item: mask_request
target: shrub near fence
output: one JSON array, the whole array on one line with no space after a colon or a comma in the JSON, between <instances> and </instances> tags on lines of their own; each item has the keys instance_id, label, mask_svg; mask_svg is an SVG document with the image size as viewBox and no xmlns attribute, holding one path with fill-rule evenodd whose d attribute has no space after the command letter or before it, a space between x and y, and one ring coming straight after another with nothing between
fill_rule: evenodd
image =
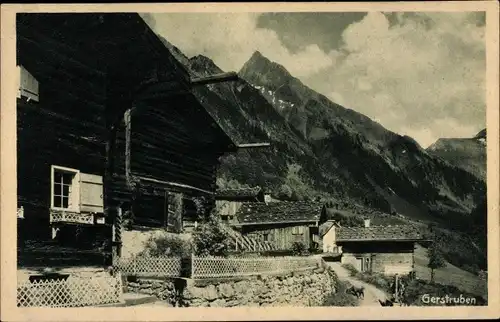
<instances>
[{"instance_id":1,"label":"shrub near fence","mask_svg":"<svg viewBox=\"0 0 500 322\"><path fill-rule=\"evenodd\" d=\"M258 258L236 258L214 257L193 257L192 262L192 267L191 278L207 278L232 277L256 275L264 273L270 274L304 270L319 267L320 263L317 258L305 257L290 257Z\"/></svg>"},{"instance_id":2,"label":"shrub near fence","mask_svg":"<svg viewBox=\"0 0 500 322\"><path fill-rule=\"evenodd\" d=\"M119 303L122 301L122 288L121 275L116 277L108 276L95 278L79 278L64 280L53 280L29 282L23 282L17 285L17 307L77 307L90 306Z\"/></svg>"}]
</instances>

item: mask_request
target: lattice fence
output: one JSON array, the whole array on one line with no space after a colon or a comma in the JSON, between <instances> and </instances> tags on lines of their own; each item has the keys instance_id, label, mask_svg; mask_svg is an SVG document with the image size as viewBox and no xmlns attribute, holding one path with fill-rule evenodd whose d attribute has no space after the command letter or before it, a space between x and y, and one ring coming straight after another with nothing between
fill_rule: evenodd
<instances>
[{"instance_id":1,"label":"lattice fence","mask_svg":"<svg viewBox=\"0 0 500 322\"><path fill-rule=\"evenodd\" d=\"M155 257L143 255L137 257L125 258L121 258L113 264L115 269L123 273L138 276L145 276L168 277L177 277L181 276L182 268L182 262L181 258L165 257Z\"/></svg>"},{"instance_id":2,"label":"lattice fence","mask_svg":"<svg viewBox=\"0 0 500 322\"><path fill-rule=\"evenodd\" d=\"M283 257L261 258L234 258L212 257L193 257L192 262L191 278L230 277L256 275L264 273L279 273L295 271L319 267L320 263L317 258L305 257Z\"/></svg>"},{"instance_id":3,"label":"lattice fence","mask_svg":"<svg viewBox=\"0 0 500 322\"><path fill-rule=\"evenodd\" d=\"M28 282L19 283L17 287L17 307L77 307L90 306L119 303L122 301L122 285L121 278L118 273L117 277L108 276L104 277L78 278L63 280L55 280Z\"/></svg>"},{"instance_id":4,"label":"lattice fence","mask_svg":"<svg viewBox=\"0 0 500 322\"><path fill-rule=\"evenodd\" d=\"M94 223L94 219L93 215L88 214L84 214L72 212L58 211L52 211L50 214L50 223L63 222L79 223L84 224L92 224Z\"/></svg>"}]
</instances>

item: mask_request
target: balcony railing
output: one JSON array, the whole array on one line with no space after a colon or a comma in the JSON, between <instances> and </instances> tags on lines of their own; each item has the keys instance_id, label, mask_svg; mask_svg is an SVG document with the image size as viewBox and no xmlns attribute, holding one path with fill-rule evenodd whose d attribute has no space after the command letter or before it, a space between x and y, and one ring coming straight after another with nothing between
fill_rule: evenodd
<instances>
[{"instance_id":1,"label":"balcony railing","mask_svg":"<svg viewBox=\"0 0 500 322\"><path fill-rule=\"evenodd\" d=\"M104 224L105 222L104 218L102 215L91 213L82 213L70 211L58 210L51 210L50 215L50 223L69 223L84 224L88 224L92 225L95 224Z\"/></svg>"}]
</instances>

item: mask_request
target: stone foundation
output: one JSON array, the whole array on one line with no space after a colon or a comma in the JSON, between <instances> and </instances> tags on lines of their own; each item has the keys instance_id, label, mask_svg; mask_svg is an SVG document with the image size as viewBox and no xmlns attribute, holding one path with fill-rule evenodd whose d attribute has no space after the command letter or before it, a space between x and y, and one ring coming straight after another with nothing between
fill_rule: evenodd
<instances>
[{"instance_id":1,"label":"stone foundation","mask_svg":"<svg viewBox=\"0 0 500 322\"><path fill-rule=\"evenodd\" d=\"M317 269L278 275L261 275L253 277L222 279L185 280L179 279L164 280L146 279L140 279L128 283L128 291L151 295L173 304L180 299L186 306L195 307L224 307L247 306L321 306L328 295L335 292L336 286L336 279L333 273L322 268Z\"/></svg>"}]
</instances>

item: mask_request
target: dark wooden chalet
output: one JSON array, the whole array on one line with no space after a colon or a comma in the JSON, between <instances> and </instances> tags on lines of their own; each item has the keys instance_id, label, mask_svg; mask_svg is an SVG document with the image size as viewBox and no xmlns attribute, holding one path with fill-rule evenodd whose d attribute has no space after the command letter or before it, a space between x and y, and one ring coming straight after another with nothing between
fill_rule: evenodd
<instances>
[{"instance_id":1,"label":"dark wooden chalet","mask_svg":"<svg viewBox=\"0 0 500 322\"><path fill-rule=\"evenodd\" d=\"M223 222L232 223L236 223L236 214L239 209L244 203L249 202L266 202L266 196L262 188L257 186L257 187L242 188L234 189L218 189L216 193L216 207L221 218Z\"/></svg>"},{"instance_id":2,"label":"dark wooden chalet","mask_svg":"<svg viewBox=\"0 0 500 322\"><path fill-rule=\"evenodd\" d=\"M341 254L341 262L344 264L351 264L360 271L379 273L390 275L397 274L405 274L414 272L414 250L416 241L423 241L423 238L417 229L409 225L385 226L371 226L367 222L365 227L340 227L333 225L323 236L323 242L333 249L336 248Z\"/></svg>"},{"instance_id":3,"label":"dark wooden chalet","mask_svg":"<svg viewBox=\"0 0 500 322\"><path fill-rule=\"evenodd\" d=\"M237 223L233 225L244 235L251 237L256 240L273 242L277 250L289 250L294 242L302 242L308 248L319 244L319 225L326 221L326 210L323 203L302 201L294 202L282 201L284 202L256 203L244 203L236 213L237 219Z\"/></svg>"},{"instance_id":4,"label":"dark wooden chalet","mask_svg":"<svg viewBox=\"0 0 500 322\"><path fill-rule=\"evenodd\" d=\"M212 83L236 79L235 73L193 80L137 13L59 13L37 14L24 13L17 16L17 60L20 89L17 102L18 175L18 207L23 209L25 226L24 235L34 239L49 239L57 235L72 239L77 235L93 240L100 230L104 240L109 240L112 231L119 251L122 218L127 218L137 225L155 227L172 225L177 227L182 220L183 206L195 211L202 209L209 210L216 205L214 199L216 170L221 156L239 148L191 93L191 87Z\"/></svg>"}]
</instances>

